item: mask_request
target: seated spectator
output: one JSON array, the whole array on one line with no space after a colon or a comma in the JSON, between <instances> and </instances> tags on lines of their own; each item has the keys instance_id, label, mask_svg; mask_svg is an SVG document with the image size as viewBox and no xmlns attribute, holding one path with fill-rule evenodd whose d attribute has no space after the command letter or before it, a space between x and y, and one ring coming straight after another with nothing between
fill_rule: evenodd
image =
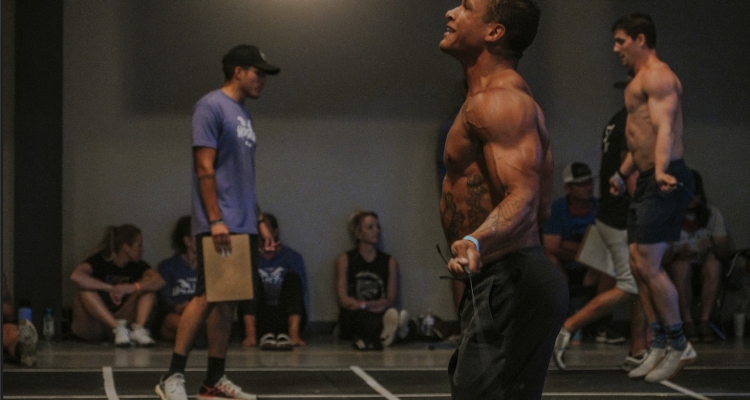
<instances>
[{"instance_id":1,"label":"seated spectator","mask_svg":"<svg viewBox=\"0 0 750 400\"><path fill-rule=\"evenodd\" d=\"M400 313L394 308L399 290L399 267L396 259L378 248L381 231L377 214L372 211L356 210L349 219L348 230L355 243L355 248L339 256L336 261L336 292L340 311L338 325L340 339L353 339L355 348L362 350L381 350L393 343L397 333L402 338L406 336L409 317L404 309Z\"/></svg>"},{"instance_id":2,"label":"seated spectator","mask_svg":"<svg viewBox=\"0 0 750 400\"><path fill-rule=\"evenodd\" d=\"M71 330L74 335L89 341L98 341L112 332L115 345L119 347L130 347L131 342L141 346L152 346L154 342L149 333L144 327L156 303L156 292L164 286L164 280L141 259L143 251L143 241L140 229L128 223L120 226L110 226L106 230L97 252L76 267L70 276L77 289L73 301Z\"/></svg>"},{"instance_id":3,"label":"seated spectator","mask_svg":"<svg viewBox=\"0 0 750 400\"><path fill-rule=\"evenodd\" d=\"M543 228L543 244L545 252L555 265L559 267L568 279L571 299L569 314L573 314L592 298L596 290L594 286L597 280L597 272L577 262L575 258L587 228L595 223L598 202L594 195L593 175L587 164L579 162L575 162L566 166L562 173L565 195L552 203L550 216Z\"/></svg>"},{"instance_id":4,"label":"seated spectator","mask_svg":"<svg viewBox=\"0 0 750 400\"><path fill-rule=\"evenodd\" d=\"M713 342L714 338L709 322L716 299L721 279L721 260L729 256L730 247L724 219L719 210L708 203L705 194L702 178L698 172L693 170L696 192L689 205L684 218L680 240L674 243L665 258L668 264L668 268L678 293L680 312L686 337L691 341L696 341L700 338L705 342ZM701 274L701 296L699 322L697 327L692 312L693 299L692 280L694 269L699 269Z\"/></svg>"},{"instance_id":5,"label":"seated spectator","mask_svg":"<svg viewBox=\"0 0 750 400\"><path fill-rule=\"evenodd\" d=\"M36 351L38 336L37 332L33 324L28 323L18 324L16 320L16 316L4 271L2 277L2 333L3 359L11 362L18 363L27 367L31 367L35 365L37 360Z\"/></svg>"},{"instance_id":6,"label":"seated spectator","mask_svg":"<svg viewBox=\"0 0 750 400\"><path fill-rule=\"evenodd\" d=\"M307 280L304 262L300 254L281 243L278 222L274 215L263 212L261 220L265 221L273 236L276 244L273 250L260 249L260 256L258 260L258 274L262 284L254 286L259 289L254 299L239 302L238 309L245 328L245 337L242 343L243 347L255 347L260 339L261 350L290 350L295 346L303 346L307 344L300 338L307 321L306 299L307 287Z\"/></svg>"},{"instance_id":7,"label":"seated spectator","mask_svg":"<svg viewBox=\"0 0 750 400\"><path fill-rule=\"evenodd\" d=\"M166 283L159 292L159 310L161 325L160 331L161 338L165 340L174 341L181 316L190 300L195 294L198 274L197 269L196 239L191 234L191 221L190 216L183 216L178 221L173 230L171 237L171 245L176 252L172 257L160 262L157 270ZM197 348L205 347L206 339L205 324L195 341Z\"/></svg>"}]
</instances>

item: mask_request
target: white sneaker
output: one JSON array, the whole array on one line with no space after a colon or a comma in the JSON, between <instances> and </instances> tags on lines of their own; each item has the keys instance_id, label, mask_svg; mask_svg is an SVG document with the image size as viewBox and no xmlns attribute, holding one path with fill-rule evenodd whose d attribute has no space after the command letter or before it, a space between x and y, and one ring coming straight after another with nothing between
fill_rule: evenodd
<instances>
[{"instance_id":1,"label":"white sneaker","mask_svg":"<svg viewBox=\"0 0 750 400\"><path fill-rule=\"evenodd\" d=\"M127 320L117 320L118 325L112 331L114 335L114 340L116 347L130 347L130 332L127 327Z\"/></svg>"},{"instance_id":2,"label":"white sneaker","mask_svg":"<svg viewBox=\"0 0 750 400\"><path fill-rule=\"evenodd\" d=\"M259 345L261 350L276 350L277 348L277 343L275 337L273 333L265 333L260 339Z\"/></svg>"},{"instance_id":3,"label":"white sneaker","mask_svg":"<svg viewBox=\"0 0 750 400\"><path fill-rule=\"evenodd\" d=\"M21 364L27 367L33 367L36 363L37 359L36 355L38 338L38 334L33 324L27 321L21 321L18 326L17 336L18 344L18 353L17 355Z\"/></svg>"},{"instance_id":4,"label":"white sneaker","mask_svg":"<svg viewBox=\"0 0 750 400\"><path fill-rule=\"evenodd\" d=\"M630 354L627 355L621 367L625 372L629 372L634 369L641 365L645 360L648 354L647 351L637 356L633 356Z\"/></svg>"},{"instance_id":5,"label":"white sneaker","mask_svg":"<svg viewBox=\"0 0 750 400\"><path fill-rule=\"evenodd\" d=\"M669 346L666 351L666 354L658 365L650 372L646 375L645 380L648 382L659 382L663 380L670 379L684 366L694 363L697 358L697 354L690 343L689 341L686 348L682 351L676 350Z\"/></svg>"},{"instance_id":6,"label":"white sneaker","mask_svg":"<svg viewBox=\"0 0 750 400\"><path fill-rule=\"evenodd\" d=\"M560 331L556 339L553 350L553 359L557 367L561 370L565 370L567 367L563 360L565 351L568 347L572 336L571 332L563 327Z\"/></svg>"},{"instance_id":7,"label":"white sneaker","mask_svg":"<svg viewBox=\"0 0 750 400\"><path fill-rule=\"evenodd\" d=\"M165 380L164 377L161 378L160 383L156 385L155 390L156 394L160 396L161 400L188 400L185 388L185 379L183 373L174 373Z\"/></svg>"},{"instance_id":8,"label":"white sneaker","mask_svg":"<svg viewBox=\"0 0 750 400\"><path fill-rule=\"evenodd\" d=\"M154 346L155 342L150 336L150 332L143 327L135 323L131 324L130 340L139 346L145 347L149 347Z\"/></svg>"},{"instance_id":9,"label":"white sneaker","mask_svg":"<svg viewBox=\"0 0 750 400\"><path fill-rule=\"evenodd\" d=\"M224 375L215 385L213 388L202 387L197 397L198 400L232 399L257 400L257 396L256 395L243 392L241 388L232 382Z\"/></svg>"},{"instance_id":10,"label":"white sneaker","mask_svg":"<svg viewBox=\"0 0 750 400\"><path fill-rule=\"evenodd\" d=\"M293 350L294 346L291 341L290 337L286 334L282 333L279 333L276 337L276 350L285 351L289 351Z\"/></svg>"},{"instance_id":11,"label":"white sneaker","mask_svg":"<svg viewBox=\"0 0 750 400\"><path fill-rule=\"evenodd\" d=\"M657 365L664 357L666 353L666 349L662 348L653 348L653 347L649 349L645 359L641 364L641 365L631 370L628 374L628 378L641 378L647 376Z\"/></svg>"},{"instance_id":12,"label":"white sneaker","mask_svg":"<svg viewBox=\"0 0 750 400\"><path fill-rule=\"evenodd\" d=\"M383 347L387 347L391 345L395 338L397 330L399 326L399 315L398 311L394 308L390 308L386 310L383 316L383 329L381 333L380 337Z\"/></svg>"},{"instance_id":13,"label":"white sneaker","mask_svg":"<svg viewBox=\"0 0 750 400\"><path fill-rule=\"evenodd\" d=\"M398 331L398 337L401 339L405 339L409 332L409 327L410 315L408 311L404 309L399 312Z\"/></svg>"}]
</instances>

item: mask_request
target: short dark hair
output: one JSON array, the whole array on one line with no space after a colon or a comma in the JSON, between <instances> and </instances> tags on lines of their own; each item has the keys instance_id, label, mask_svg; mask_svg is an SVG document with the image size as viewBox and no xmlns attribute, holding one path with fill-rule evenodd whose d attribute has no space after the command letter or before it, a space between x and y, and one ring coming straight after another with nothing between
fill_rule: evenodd
<instances>
[{"instance_id":1,"label":"short dark hair","mask_svg":"<svg viewBox=\"0 0 750 400\"><path fill-rule=\"evenodd\" d=\"M171 237L171 246L173 249L181 254L187 253L187 247L184 242L183 238L191 236L191 217L187 215L180 218L175 225L172 232Z\"/></svg>"},{"instance_id":2,"label":"short dark hair","mask_svg":"<svg viewBox=\"0 0 750 400\"><path fill-rule=\"evenodd\" d=\"M279 228L277 227L279 227L277 219L273 214L265 212L261 214L263 219L266 221L270 229L274 230Z\"/></svg>"},{"instance_id":3,"label":"short dark hair","mask_svg":"<svg viewBox=\"0 0 750 400\"><path fill-rule=\"evenodd\" d=\"M631 13L619 18L612 27L612 32L616 32L618 30L622 30L633 39L636 39L639 34L644 34L647 47L651 49L655 48L656 44L656 30L655 25L652 19L649 15L642 13Z\"/></svg>"},{"instance_id":4,"label":"short dark hair","mask_svg":"<svg viewBox=\"0 0 750 400\"><path fill-rule=\"evenodd\" d=\"M533 41L537 33L541 11L535 2L531 0L487 0L487 12L484 17L485 22L497 22L505 26L504 46L509 55L517 59L521 58L525 49L529 47Z\"/></svg>"}]
</instances>

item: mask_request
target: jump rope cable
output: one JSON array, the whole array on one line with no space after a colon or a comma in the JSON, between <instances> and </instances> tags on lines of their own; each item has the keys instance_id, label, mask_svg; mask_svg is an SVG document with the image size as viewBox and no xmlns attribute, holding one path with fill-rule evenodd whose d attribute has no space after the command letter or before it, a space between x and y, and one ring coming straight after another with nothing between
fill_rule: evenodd
<instances>
[{"instance_id":1,"label":"jump rope cable","mask_svg":"<svg viewBox=\"0 0 750 400\"><path fill-rule=\"evenodd\" d=\"M464 266L464 272L466 273L469 284L473 308L473 312L472 321L476 324L477 340L478 344L483 344L487 343L484 334L481 323L478 316L478 312L472 279L474 275L470 271L468 266ZM483 372L489 368L489 361L483 356L483 352L478 349L479 362ZM437 251L440 256L447 266L449 261L443 254L439 245L436 245ZM461 280L452 276L440 276L441 279Z\"/></svg>"}]
</instances>

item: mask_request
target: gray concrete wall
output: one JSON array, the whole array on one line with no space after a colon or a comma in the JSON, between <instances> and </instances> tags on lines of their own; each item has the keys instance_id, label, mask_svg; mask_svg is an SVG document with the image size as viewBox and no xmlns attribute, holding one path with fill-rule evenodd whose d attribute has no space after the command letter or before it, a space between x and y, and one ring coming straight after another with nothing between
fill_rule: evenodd
<instances>
[{"instance_id":1,"label":"gray concrete wall","mask_svg":"<svg viewBox=\"0 0 750 400\"><path fill-rule=\"evenodd\" d=\"M300 251L306 260L311 287L313 320L335 320L337 312L333 287L334 257L351 247L345 231L346 217L356 207L372 208L380 214L384 233L384 249L399 259L402 270L402 305L416 314L430 310L445 318L453 318L450 293L435 245L445 245L439 223L433 157L439 124L459 106L462 71L457 62L439 51L437 45L445 28L444 12L459 1L343 0L309 1L292 0L111 2L65 1L64 66L64 252L63 276L94 250L106 225L132 222L144 229L147 262L154 264L170 255L168 235L175 220L190 211L190 115L193 103L204 93L221 85L220 58L229 47L242 42L260 44L270 61L283 67L280 75L271 77L260 100L247 102L258 133L258 193L262 208L279 216L284 242ZM622 106L621 94L610 85L625 75L612 52L611 24L623 13L641 9L654 14L659 34L658 52L681 76L685 89L687 163L702 170L710 198L723 212L740 245L750 245L750 216L745 210L750 184L748 125L748 62L744 44L749 28L738 19L750 9L745 1L724 2L723 10L714 11L712 2L678 1L679 6L656 1L540 0L543 13L539 34L520 65L546 115L559 175L565 164L578 159L598 168L600 135L605 123ZM65 282L64 299L70 300L72 286ZM715 18L703 18L709 12L719 13Z\"/></svg>"}]
</instances>

